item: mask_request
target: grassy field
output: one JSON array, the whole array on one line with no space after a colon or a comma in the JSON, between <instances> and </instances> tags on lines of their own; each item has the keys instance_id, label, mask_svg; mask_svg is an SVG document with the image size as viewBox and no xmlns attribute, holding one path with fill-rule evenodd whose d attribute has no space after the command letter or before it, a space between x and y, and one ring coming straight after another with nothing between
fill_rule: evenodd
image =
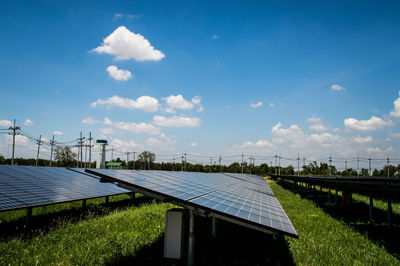
<instances>
[{"instance_id":1,"label":"grassy field","mask_svg":"<svg viewBox=\"0 0 400 266\"><path fill-rule=\"evenodd\" d=\"M80 202L37 208L33 208L33 217L29 227L23 227L25 211L19 211L0 213L0 228L1 232L0 243L0 265L33 264L88 265L101 264L170 265L168 261L163 260L163 241L166 210L177 206L142 197L137 199L135 204L126 196L111 197L109 206L103 205L104 199L90 200L86 211L82 212ZM314 199L282 187L274 182L268 182L289 216L299 235L299 239L280 236L275 239L268 235L219 220L217 238L212 238L210 218L195 216L195 257L197 265L279 265L302 264L313 265L360 264L393 265L400 264L396 257L396 253L356 228L339 215L334 215Z\"/></svg>"}]
</instances>

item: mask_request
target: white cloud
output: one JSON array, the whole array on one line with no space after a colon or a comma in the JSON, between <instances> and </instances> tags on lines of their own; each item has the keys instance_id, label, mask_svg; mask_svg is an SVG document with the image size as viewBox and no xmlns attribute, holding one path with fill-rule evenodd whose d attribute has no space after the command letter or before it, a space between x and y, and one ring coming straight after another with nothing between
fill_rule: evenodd
<instances>
[{"instance_id":1,"label":"white cloud","mask_svg":"<svg viewBox=\"0 0 400 266\"><path fill-rule=\"evenodd\" d=\"M332 85L331 88L332 91L341 91L346 89L346 88L336 84L334 85Z\"/></svg>"},{"instance_id":2,"label":"white cloud","mask_svg":"<svg viewBox=\"0 0 400 266\"><path fill-rule=\"evenodd\" d=\"M314 114L311 118L307 119L307 121L313 123L320 122L321 120L321 119L317 117L316 117Z\"/></svg>"},{"instance_id":3,"label":"white cloud","mask_svg":"<svg viewBox=\"0 0 400 266\"><path fill-rule=\"evenodd\" d=\"M391 117L392 116L400 119L400 90L399 92L399 96L394 102L394 110L390 112Z\"/></svg>"},{"instance_id":4,"label":"white cloud","mask_svg":"<svg viewBox=\"0 0 400 266\"><path fill-rule=\"evenodd\" d=\"M194 142L190 144L190 146L195 147L197 147L199 145L195 142Z\"/></svg>"},{"instance_id":5,"label":"white cloud","mask_svg":"<svg viewBox=\"0 0 400 266\"><path fill-rule=\"evenodd\" d=\"M391 132L390 134L391 136L396 138L400 138L400 133L393 133Z\"/></svg>"},{"instance_id":6,"label":"white cloud","mask_svg":"<svg viewBox=\"0 0 400 266\"><path fill-rule=\"evenodd\" d=\"M370 136L363 137L359 136L351 138L357 143L360 144L371 143L373 142L373 138Z\"/></svg>"},{"instance_id":7,"label":"white cloud","mask_svg":"<svg viewBox=\"0 0 400 266\"><path fill-rule=\"evenodd\" d=\"M7 120L0 120L0 126L7 127L12 127L12 125L13 125L11 121Z\"/></svg>"},{"instance_id":8,"label":"white cloud","mask_svg":"<svg viewBox=\"0 0 400 266\"><path fill-rule=\"evenodd\" d=\"M156 112L158 109L159 103L157 99L149 96L143 96L139 97L135 100L133 99L125 98L115 95L105 100L101 99L99 99L95 102L93 102L90 106L94 108L100 106L105 105L106 107L115 106L116 106L127 109L139 109L148 112Z\"/></svg>"},{"instance_id":9,"label":"white cloud","mask_svg":"<svg viewBox=\"0 0 400 266\"><path fill-rule=\"evenodd\" d=\"M57 130L53 132L53 135L60 135L60 136L64 134L62 133L64 132L58 131Z\"/></svg>"},{"instance_id":10,"label":"white cloud","mask_svg":"<svg viewBox=\"0 0 400 266\"><path fill-rule=\"evenodd\" d=\"M154 125L142 122L141 123L127 122L113 122L113 125L117 128L122 130L129 131L135 133L143 133L156 135L161 133L161 129L157 127L154 126Z\"/></svg>"},{"instance_id":11,"label":"white cloud","mask_svg":"<svg viewBox=\"0 0 400 266\"><path fill-rule=\"evenodd\" d=\"M179 95L171 95L167 97L161 99L165 100L168 107L166 110L166 112L174 114L176 113L175 109L188 110L190 110L194 108L194 106L198 106L198 112L202 112L204 110L201 104L201 97L197 96L195 96L189 101L185 99L184 98L181 94L177 94Z\"/></svg>"},{"instance_id":12,"label":"white cloud","mask_svg":"<svg viewBox=\"0 0 400 266\"><path fill-rule=\"evenodd\" d=\"M33 121L29 120L31 119L26 119L24 123L25 126L33 126L34 125Z\"/></svg>"},{"instance_id":13,"label":"white cloud","mask_svg":"<svg viewBox=\"0 0 400 266\"><path fill-rule=\"evenodd\" d=\"M348 118L344 120L344 123L346 128L351 130L366 131L372 131L380 129L386 126L392 126L394 125L392 121L390 120L384 120L378 117L373 116L368 120L358 120L354 118Z\"/></svg>"},{"instance_id":14,"label":"white cloud","mask_svg":"<svg viewBox=\"0 0 400 266\"><path fill-rule=\"evenodd\" d=\"M104 39L101 45L91 51L93 51L102 54L104 53L114 55L116 60L126 60L133 59L139 62L142 61L152 60L153 61L158 61L165 57L165 56L161 51L157 50L151 45L149 41L142 36L143 35L133 33L124 26L120 26L112 33Z\"/></svg>"},{"instance_id":15,"label":"white cloud","mask_svg":"<svg viewBox=\"0 0 400 266\"><path fill-rule=\"evenodd\" d=\"M317 124L313 124L309 126L309 129L316 131L326 131L328 128L321 123L315 123Z\"/></svg>"},{"instance_id":16,"label":"white cloud","mask_svg":"<svg viewBox=\"0 0 400 266\"><path fill-rule=\"evenodd\" d=\"M118 139L112 139L109 144L109 145L114 147L116 150L121 151L136 151L139 149L143 149L143 146L139 143L132 140L126 141L125 141ZM134 157L130 157L130 160L134 159L132 158ZM136 158L137 160L137 155Z\"/></svg>"},{"instance_id":17,"label":"white cloud","mask_svg":"<svg viewBox=\"0 0 400 266\"><path fill-rule=\"evenodd\" d=\"M219 36L215 35L213 35L212 38L215 39L219 39Z\"/></svg>"},{"instance_id":18,"label":"white cloud","mask_svg":"<svg viewBox=\"0 0 400 266\"><path fill-rule=\"evenodd\" d=\"M106 135L114 134L115 132L113 128L101 128L100 130L101 134Z\"/></svg>"},{"instance_id":19,"label":"white cloud","mask_svg":"<svg viewBox=\"0 0 400 266\"><path fill-rule=\"evenodd\" d=\"M103 121L103 124L106 125L112 125L113 124L111 120L109 118L105 117Z\"/></svg>"},{"instance_id":20,"label":"white cloud","mask_svg":"<svg viewBox=\"0 0 400 266\"><path fill-rule=\"evenodd\" d=\"M178 142L175 140L168 137L164 134L163 133L159 135L158 138L151 137L146 140L146 146L151 149L153 150L168 151L174 151Z\"/></svg>"},{"instance_id":21,"label":"white cloud","mask_svg":"<svg viewBox=\"0 0 400 266\"><path fill-rule=\"evenodd\" d=\"M276 104L272 102L270 103L269 104L270 107L274 107L275 105Z\"/></svg>"},{"instance_id":22,"label":"white cloud","mask_svg":"<svg viewBox=\"0 0 400 266\"><path fill-rule=\"evenodd\" d=\"M154 116L153 119L153 123L160 126L171 127L196 127L200 125L201 121L201 119L195 117L177 116L175 115L170 117L158 116Z\"/></svg>"},{"instance_id":23,"label":"white cloud","mask_svg":"<svg viewBox=\"0 0 400 266\"><path fill-rule=\"evenodd\" d=\"M15 143L18 144L28 144L29 142L29 141L28 137L21 135L16 135L15 138ZM6 141L8 142L12 142L12 140L13 136L11 135L6 135Z\"/></svg>"},{"instance_id":24,"label":"white cloud","mask_svg":"<svg viewBox=\"0 0 400 266\"><path fill-rule=\"evenodd\" d=\"M170 108L175 109L173 108L180 109L189 110L193 108L194 106L194 104L184 99L182 95L178 94L180 95L171 95L167 97L163 98L163 100L165 100L167 104Z\"/></svg>"},{"instance_id":25,"label":"white cloud","mask_svg":"<svg viewBox=\"0 0 400 266\"><path fill-rule=\"evenodd\" d=\"M250 106L253 108L257 108L262 106L263 104L260 100L259 102L254 104L255 103L250 103Z\"/></svg>"},{"instance_id":26,"label":"white cloud","mask_svg":"<svg viewBox=\"0 0 400 266\"><path fill-rule=\"evenodd\" d=\"M129 80L132 76L131 72L128 70L119 69L114 65L110 65L112 66L107 67L107 69L106 69L110 76L116 80L123 81L125 81Z\"/></svg>"},{"instance_id":27,"label":"white cloud","mask_svg":"<svg viewBox=\"0 0 400 266\"><path fill-rule=\"evenodd\" d=\"M99 121L92 118L92 117L88 117L84 119L81 121L83 124L94 124L99 123Z\"/></svg>"},{"instance_id":28,"label":"white cloud","mask_svg":"<svg viewBox=\"0 0 400 266\"><path fill-rule=\"evenodd\" d=\"M248 148L252 149L256 149L260 148L265 149L275 149L275 145L266 140L260 140L254 143L250 141L244 142L241 146L240 144L240 148L244 149L248 149Z\"/></svg>"},{"instance_id":29,"label":"white cloud","mask_svg":"<svg viewBox=\"0 0 400 266\"><path fill-rule=\"evenodd\" d=\"M371 154L382 153L382 150L380 148L376 147L369 147L368 149L367 147L367 152Z\"/></svg>"}]
</instances>

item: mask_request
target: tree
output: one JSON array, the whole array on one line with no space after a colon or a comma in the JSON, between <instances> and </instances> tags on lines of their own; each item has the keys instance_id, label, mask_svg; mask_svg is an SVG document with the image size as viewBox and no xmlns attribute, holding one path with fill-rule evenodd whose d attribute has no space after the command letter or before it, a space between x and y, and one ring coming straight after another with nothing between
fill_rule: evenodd
<instances>
[{"instance_id":1,"label":"tree","mask_svg":"<svg viewBox=\"0 0 400 266\"><path fill-rule=\"evenodd\" d=\"M1 165L6 164L6 161L4 156L0 154L0 163Z\"/></svg>"},{"instance_id":2,"label":"tree","mask_svg":"<svg viewBox=\"0 0 400 266\"><path fill-rule=\"evenodd\" d=\"M152 164L154 163L155 159L156 158L155 153L153 153L149 151L142 151L144 152L140 153L138 157L139 161L143 163L143 167L145 170L147 166L148 171L150 169Z\"/></svg>"},{"instance_id":3,"label":"tree","mask_svg":"<svg viewBox=\"0 0 400 266\"><path fill-rule=\"evenodd\" d=\"M59 145L55 151L55 160L57 161L57 165L60 166L68 167L69 166L74 166L75 164L76 153L72 152L71 148L69 146L61 147Z\"/></svg>"}]
</instances>

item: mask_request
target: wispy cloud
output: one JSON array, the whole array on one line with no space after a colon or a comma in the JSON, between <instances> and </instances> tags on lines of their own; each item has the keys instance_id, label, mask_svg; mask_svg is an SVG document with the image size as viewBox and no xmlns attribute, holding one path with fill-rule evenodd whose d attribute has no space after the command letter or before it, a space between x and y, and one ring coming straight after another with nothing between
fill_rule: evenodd
<instances>
[{"instance_id":1,"label":"wispy cloud","mask_svg":"<svg viewBox=\"0 0 400 266\"><path fill-rule=\"evenodd\" d=\"M346 89L346 88L336 84L335 84L331 86L331 90L334 91L341 91Z\"/></svg>"},{"instance_id":2,"label":"wispy cloud","mask_svg":"<svg viewBox=\"0 0 400 266\"><path fill-rule=\"evenodd\" d=\"M264 104L260 101L256 103L250 103L250 106L253 108L257 108L262 106Z\"/></svg>"}]
</instances>

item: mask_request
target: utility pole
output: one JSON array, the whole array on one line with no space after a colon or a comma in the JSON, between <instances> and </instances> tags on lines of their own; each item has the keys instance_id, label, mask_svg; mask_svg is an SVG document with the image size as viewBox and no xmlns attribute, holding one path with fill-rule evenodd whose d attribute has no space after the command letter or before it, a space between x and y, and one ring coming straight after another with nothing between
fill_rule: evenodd
<instances>
[{"instance_id":1,"label":"utility pole","mask_svg":"<svg viewBox=\"0 0 400 266\"><path fill-rule=\"evenodd\" d=\"M332 157L330 155L329 160L329 176L333 175L332 174L332 169L331 165L332 161Z\"/></svg>"},{"instance_id":2,"label":"utility pole","mask_svg":"<svg viewBox=\"0 0 400 266\"><path fill-rule=\"evenodd\" d=\"M280 174L281 160L281 158L282 157L278 156L279 161L278 174L279 176Z\"/></svg>"},{"instance_id":3,"label":"utility pole","mask_svg":"<svg viewBox=\"0 0 400 266\"><path fill-rule=\"evenodd\" d=\"M345 161L345 170L347 173L347 161Z\"/></svg>"},{"instance_id":4,"label":"utility pole","mask_svg":"<svg viewBox=\"0 0 400 266\"><path fill-rule=\"evenodd\" d=\"M136 153L134 150L133 155L134 155L133 160L133 170L135 170L135 157Z\"/></svg>"},{"instance_id":5,"label":"utility pole","mask_svg":"<svg viewBox=\"0 0 400 266\"><path fill-rule=\"evenodd\" d=\"M52 139L53 140L50 140L51 149L50 160L50 168L52 165L52 160L54 145L55 144L54 137L55 137L53 134Z\"/></svg>"},{"instance_id":6,"label":"utility pole","mask_svg":"<svg viewBox=\"0 0 400 266\"><path fill-rule=\"evenodd\" d=\"M15 146L15 136L20 134L15 131L20 130L20 127L18 126L16 126L16 119L14 119L13 127L10 127L9 130L12 130L13 139L12 152L12 156L11 165L14 165Z\"/></svg>"},{"instance_id":7,"label":"utility pole","mask_svg":"<svg viewBox=\"0 0 400 266\"><path fill-rule=\"evenodd\" d=\"M210 161L210 172L212 172L213 159L211 156Z\"/></svg>"},{"instance_id":8,"label":"utility pole","mask_svg":"<svg viewBox=\"0 0 400 266\"><path fill-rule=\"evenodd\" d=\"M221 174L222 170L221 165L222 159L220 154L219 159L219 171Z\"/></svg>"},{"instance_id":9,"label":"utility pole","mask_svg":"<svg viewBox=\"0 0 400 266\"><path fill-rule=\"evenodd\" d=\"M42 143L41 139L41 135L40 135L38 140L37 141L38 148L37 151L36 166L38 166L38 161L39 157L40 147Z\"/></svg>"},{"instance_id":10,"label":"utility pole","mask_svg":"<svg viewBox=\"0 0 400 266\"><path fill-rule=\"evenodd\" d=\"M358 178L360 174L359 165L359 156L357 156L357 172Z\"/></svg>"},{"instance_id":11,"label":"utility pole","mask_svg":"<svg viewBox=\"0 0 400 266\"><path fill-rule=\"evenodd\" d=\"M111 149L111 161L113 161L113 153L114 149L112 145L110 149Z\"/></svg>"},{"instance_id":12,"label":"utility pole","mask_svg":"<svg viewBox=\"0 0 400 266\"><path fill-rule=\"evenodd\" d=\"M129 156L130 152L125 152L125 153L127 157L126 163L127 167L128 170L129 168L129 164L128 166L129 162Z\"/></svg>"},{"instance_id":13,"label":"utility pole","mask_svg":"<svg viewBox=\"0 0 400 266\"><path fill-rule=\"evenodd\" d=\"M391 176L390 175L390 167L389 169L390 162L389 155L387 158L387 177Z\"/></svg>"},{"instance_id":14,"label":"utility pole","mask_svg":"<svg viewBox=\"0 0 400 266\"><path fill-rule=\"evenodd\" d=\"M87 152L88 144L83 145L85 146L85 157L84 168L87 168Z\"/></svg>"},{"instance_id":15,"label":"utility pole","mask_svg":"<svg viewBox=\"0 0 400 266\"><path fill-rule=\"evenodd\" d=\"M243 160L244 154L241 154L242 161L241 166L242 175L244 172L244 161Z\"/></svg>"},{"instance_id":16,"label":"utility pole","mask_svg":"<svg viewBox=\"0 0 400 266\"><path fill-rule=\"evenodd\" d=\"M275 175L277 175L277 169L278 165L277 164L277 158L278 158L277 154L273 157L275 157Z\"/></svg>"},{"instance_id":17,"label":"utility pole","mask_svg":"<svg viewBox=\"0 0 400 266\"><path fill-rule=\"evenodd\" d=\"M368 159L369 163L369 175L372 176L371 162L371 158Z\"/></svg>"},{"instance_id":18,"label":"utility pole","mask_svg":"<svg viewBox=\"0 0 400 266\"><path fill-rule=\"evenodd\" d=\"M78 160L77 165L81 167L82 167L83 155L83 141L85 138L86 137L82 137L82 132L80 132L80 138L78 140ZM79 155L80 153L80 157L79 159Z\"/></svg>"},{"instance_id":19,"label":"utility pole","mask_svg":"<svg viewBox=\"0 0 400 266\"><path fill-rule=\"evenodd\" d=\"M181 171L184 171L184 155L182 155L181 158L182 160Z\"/></svg>"},{"instance_id":20,"label":"utility pole","mask_svg":"<svg viewBox=\"0 0 400 266\"><path fill-rule=\"evenodd\" d=\"M185 152L184 157L185 162L184 167L184 171L187 171L187 155Z\"/></svg>"},{"instance_id":21,"label":"utility pole","mask_svg":"<svg viewBox=\"0 0 400 266\"><path fill-rule=\"evenodd\" d=\"M92 141L93 139L91 135L91 132L89 132L89 140L88 138L89 142L89 168L91 168L91 155Z\"/></svg>"},{"instance_id":22,"label":"utility pole","mask_svg":"<svg viewBox=\"0 0 400 266\"><path fill-rule=\"evenodd\" d=\"M300 173L299 168L300 163L299 152L298 154L297 161L298 165L297 170L298 168L297 173L297 175L299 175L299 171Z\"/></svg>"},{"instance_id":23,"label":"utility pole","mask_svg":"<svg viewBox=\"0 0 400 266\"><path fill-rule=\"evenodd\" d=\"M173 158L173 171L175 171L175 158Z\"/></svg>"}]
</instances>

